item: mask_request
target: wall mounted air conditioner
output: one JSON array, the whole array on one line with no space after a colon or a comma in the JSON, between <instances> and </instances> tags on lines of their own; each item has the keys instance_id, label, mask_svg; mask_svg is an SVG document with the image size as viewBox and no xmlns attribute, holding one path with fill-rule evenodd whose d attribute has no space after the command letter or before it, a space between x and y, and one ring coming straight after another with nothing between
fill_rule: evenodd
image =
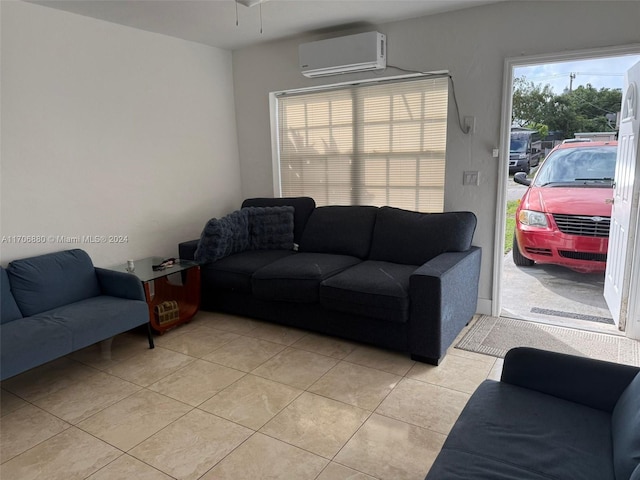
<instances>
[{"instance_id":1,"label":"wall mounted air conditioner","mask_svg":"<svg viewBox=\"0 0 640 480\"><path fill-rule=\"evenodd\" d=\"M307 43L299 45L299 62L302 74L309 78L381 69L386 68L386 36L378 32L368 32L358 34Z\"/></svg>"}]
</instances>

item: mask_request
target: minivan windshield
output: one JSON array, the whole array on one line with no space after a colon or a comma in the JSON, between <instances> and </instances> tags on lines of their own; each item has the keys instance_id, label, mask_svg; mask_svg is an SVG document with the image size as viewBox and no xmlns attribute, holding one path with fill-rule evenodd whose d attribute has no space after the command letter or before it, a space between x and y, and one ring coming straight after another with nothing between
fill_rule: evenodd
<instances>
[{"instance_id":1,"label":"minivan windshield","mask_svg":"<svg viewBox=\"0 0 640 480\"><path fill-rule=\"evenodd\" d=\"M580 147L560 149L549 155L542 164L534 180L533 185L538 187L549 186L569 186L612 187L615 170L617 145L594 146L582 145Z\"/></svg>"}]
</instances>

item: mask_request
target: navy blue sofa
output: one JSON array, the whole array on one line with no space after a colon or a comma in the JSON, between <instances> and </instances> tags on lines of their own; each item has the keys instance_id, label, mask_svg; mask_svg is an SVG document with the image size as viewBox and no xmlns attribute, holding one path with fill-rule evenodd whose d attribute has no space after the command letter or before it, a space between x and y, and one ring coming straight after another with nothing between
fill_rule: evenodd
<instances>
[{"instance_id":1,"label":"navy blue sofa","mask_svg":"<svg viewBox=\"0 0 640 480\"><path fill-rule=\"evenodd\" d=\"M506 354L501 382L488 380L481 384L472 396L450 433L426 478L430 480L640 480L640 368L528 348L515 348Z\"/></svg>"},{"instance_id":2,"label":"navy blue sofa","mask_svg":"<svg viewBox=\"0 0 640 480\"><path fill-rule=\"evenodd\" d=\"M0 267L0 381L90 345L149 322L149 314L141 282L133 275L94 267L90 258L83 250L76 249L12 261L6 269ZM150 348L153 348L153 340L148 329Z\"/></svg>"},{"instance_id":3,"label":"navy blue sofa","mask_svg":"<svg viewBox=\"0 0 640 480\"><path fill-rule=\"evenodd\" d=\"M315 206L313 199L306 197L290 198L258 198L245 200L241 208L293 207L292 239L299 248L247 249L201 265L202 291L202 309L220 311L267 320L410 353L412 358L437 365L458 334L476 313L481 250L471 244L477 221L473 212L457 212L426 214L388 207L354 206ZM195 259L199 239L179 244L180 258Z\"/></svg>"}]
</instances>

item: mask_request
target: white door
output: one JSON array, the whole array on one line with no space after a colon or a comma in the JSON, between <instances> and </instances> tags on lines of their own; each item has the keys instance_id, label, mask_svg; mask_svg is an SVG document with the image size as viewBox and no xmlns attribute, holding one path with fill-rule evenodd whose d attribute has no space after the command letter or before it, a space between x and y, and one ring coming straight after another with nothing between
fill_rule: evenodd
<instances>
[{"instance_id":1,"label":"white door","mask_svg":"<svg viewBox=\"0 0 640 480\"><path fill-rule=\"evenodd\" d=\"M617 156L611 223L604 290L604 296L614 319L620 330L625 330L629 309L629 295L638 295L630 289L633 255L636 244L636 227L640 178L640 162L638 162L638 150L640 122L638 95L640 83L640 63L636 63L626 74L623 94Z\"/></svg>"}]
</instances>

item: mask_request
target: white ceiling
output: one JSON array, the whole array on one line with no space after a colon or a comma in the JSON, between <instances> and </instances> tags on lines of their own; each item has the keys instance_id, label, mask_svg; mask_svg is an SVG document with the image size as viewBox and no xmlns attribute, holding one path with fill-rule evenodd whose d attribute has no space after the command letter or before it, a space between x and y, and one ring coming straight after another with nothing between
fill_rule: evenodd
<instances>
[{"instance_id":1,"label":"white ceiling","mask_svg":"<svg viewBox=\"0 0 640 480\"><path fill-rule=\"evenodd\" d=\"M239 26L236 26L236 0L25 0L41 5L136 28L226 49L234 50L250 45L293 36L309 32L322 32L389 22L492 3L503 0L412 0L270 0L252 7L237 4ZM260 34L260 11L261 7L263 32Z\"/></svg>"}]
</instances>

